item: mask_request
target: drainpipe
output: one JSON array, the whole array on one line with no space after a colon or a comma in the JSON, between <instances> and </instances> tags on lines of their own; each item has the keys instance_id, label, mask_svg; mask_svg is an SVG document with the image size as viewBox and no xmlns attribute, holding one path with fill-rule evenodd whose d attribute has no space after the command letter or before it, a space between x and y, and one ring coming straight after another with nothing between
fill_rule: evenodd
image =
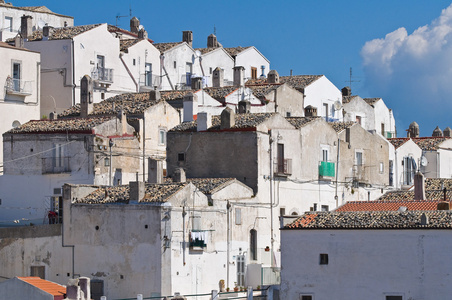
<instances>
[{"instance_id":1,"label":"drainpipe","mask_svg":"<svg viewBox=\"0 0 452 300\"><path fill-rule=\"evenodd\" d=\"M139 90L139 86L130 70L125 62L122 57L123 55L122 51L119 56L119 57L125 68L128 74L134 83L136 88L136 92L140 91Z\"/></svg>"},{"instance_id":2,"label":"drainpipe","mask_svg":"<svg viewBox=\"0 0 452 300\"><path fill-rule=\"evenodd\" d=\"M75 48L74 44L74 40L72 40L72 49L71 47L72 63L71 67L72 69L72 84L73 94L72 96L73 104L71 105L75 106L76 102L75 95L76 82L75 84L75 55L74 50Z\"/></svg>"},{"instance_id":3,"label":"drainpipe","mask_svg":"<svg viewBox=\"0 0 452 300\"><path fill-rule=\"evenodd\" d=\"M340 149L340 140L338 137L337 159L336 168L336 181L335 192L336 208L338 207L338 188L339 168Z\"/></svg>"},{"instance_id":4,"label":"drainpipe","mask_svg":"<svg viewBox=\"0 0 452 300\"><path fill-rule=\"evenodd\" d=\"M272 137L271 130L269 130L269 142L270 150L269 148L270 158L270 206L271 234L271 265L273 268L274 264L274 245L273 230L274 232L273 225L273 160L272 147L273 141Z\"/></svg>"},{"instance_id":5,"label":"drainpipe","mask_svg":"<svg viewBox=\"0 0 452 300\"><path fill-rule=\"evenodd\" d=\"M145 113L143 113L143 138L142 136L143 142L143 161L142 165L143 169L143 183L146 183L146 174L145 170L146 164L145 156L146 152L146 128Z\"/></svg>"},{"instance_id":6,"label":"drainpipe","mask_svg":"<svg viewBox=\"0 0 452 300\"><path fill-rule=\"evenodd\" d=\"M229 285L229 278L230 274L229 270L230 258L230 210L231 206L228 200L227 204L226 209L227 207L227 278L226 286L228 289Z\"/></svg>"}]
</instances>

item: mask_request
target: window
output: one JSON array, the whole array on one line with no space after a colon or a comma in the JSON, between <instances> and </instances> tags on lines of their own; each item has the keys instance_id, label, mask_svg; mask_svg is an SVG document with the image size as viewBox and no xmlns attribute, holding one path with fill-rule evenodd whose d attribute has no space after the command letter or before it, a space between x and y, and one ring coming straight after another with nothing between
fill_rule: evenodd
<instances>
[{"instance_id":1,"label":"window","mask_svg":"<svg viewBox=\"0 0 452 300\"><path fill-rule=\"evenodd\" d=\"M328 149L322 149L322 161L323 161L327 162L328 160Z\"/></svg>"},{"instance_id":2,"label":"window","mask_svg":"<svg viewBox=\"0 0 452 300\"><path fill-rule=\"evenodd\" d=\"M38 277L42 279L45 279L45 266L31 266L30 271L30 276Z\"/></svg>"},{"instance_id":3,"label":"window","mask_svg":"<svg viewBox=\"0 0 452 300\"><path fill-rule=\"evenodd\" d=\"M300 300L313 300L313 296L311 295L300 295Z\"/></svg>"},{"instance_id":4,"label":"window","mask_svg":"<svg viewBox=\"0 0 452 300\"><path fill-rule=\"evenodd\" d=\"M100 300L103 295L104 297L104 282L101 280L95 279L90 280L91 297L94 300Z\"/></svg>"},{"instance_id":5,"label":"window","mask_svg":"<svg viewBox=\"0 0 452 300\"><path fill-rule=\"evenodd\" d=\"M179 162L184 161L185 161L185 153L178 153L178 160Z\"/></svg>"},{"instance_id":6,"label":"window","mask_svg":"<svg viewBox=\"0 0 452 300\"><path fill-rule=\"evenodd\" d=\"M135 67L136 63L136 59L133 59L133 64Z\"/></svg>"},{"instance_id":7,"label":"window","mask_svg":"<svg viewBox=\"0 0 452 300\"><path fill-rule=\"evenodd\" d=\"M320 262L318 262L322 265L327 265L328 263L328 254L320 254Z\"/></svg>"},{"instance_id":8,"label":"window","mask_svg":"<svg viewBox=\"0 0 452 300\"><path fill-rule=\"evenodd\" d=\"M12 32L13 30L13 19L14 18L5 16L5 23L3 27L5 31L7 31Z\"/></svg>"},{"instance_id":9,"label":"window","mask_svg":"<svg viewBox=\"0 0 452 300\"><path fill-rule=\"evenodd\" d=\"M253 79L257 79L257 68L253 67L251 67L251 78Z\"/></svg>"},{"instance_id":10,"label":"window","mask_svg":"<svg viewBox=\"0 0 452 300\"><path fill-rule=\"evenodd\" d=\"M62 223L63 211L63 201L62 196L58 196L54 197L51 197L51 206L50 211L48 215L49 220L49 224L58 224Z\"/></svg>"},{"instance_id":11,"label":"window","mask_svg":"<svg viewBox=\"0 0 452 300\"><path fill-rule=\"evenodd\" d=\"M381 123L381 135L385 136L385 124L383 123Z\"/></svg>"},{"instance_id":12,"label":"window","mask_svg":"<svg viewBox=\"0 0 452 300\"><path fill-rule=\"evenodd\" d=\"M284 144L277 144L277 173L284 173Z\"/></svg>"},{"instance_id":13,"label":"window","mask_svg":"<svg viewBox=\"0 0 452 300\"><path fill-rule=\"evenodd\" d=\"M235 208L235 223L236 225L240 225L242 224L241 219L241 208Z\"/></svg>"},{"instance_id":14,"label":"window","mask_svg":"<svg viewBox=\"0 0 452 300\"><path fill-rule=\"evenodd\" d=\"M253 260L257 260L257 232L255 229L251 229L250 232L250 259Z\"/></svg>"},{"instance_id":15,"label":"window","mask_svg":"<svg viewBox=\"0 0 452 300\"><path fill-rule=\"evenodd\" d=\"M404 157L402 162L403 168L403 181L405 185L411 185L413 182L414 176L414 172L416 168L414 159L411 157Z\"/></svg>"},{"instance_id":16,"label":"window","mask_svg":"<svg viewBox=\"0 0 452 300\"><path fill-rule=\"evenodd\" d=\"M403 296L389 295L385 297L385 300L403 300Z\"/></svg>"},{"instance_id":17,"label":"window","mask_svg":"<svg viewBox=\"0 0 452 300\"><path fill-rule=\"evenodd\" d=\"M362 166L363 162L362 157L362 152L356 152L355 155L356 161L356 165L358 166Z\"/></svg>"},{"instance_id":18,"label":"window","mask_svg":"<svg viewBox=\"0 0 452 300\"><path fill-rule=\"evenodd\" d=\"M286 117L291 117L291 112L286 112Z\"/></svg>"},{"instance_id":19,"label":"window","mask_svg":"<svg viewBox=\"0 0 452 300\"><path fill-rule=\"evenodd\" d=\"M280 216L285 216L286 212L286 209L281 207L280 210Z\"/></svg>"},{"instance_id":20,"label":"window","mask_svg":"<svg viewBox=\"0 0 452 300\"><path fill-rule=\"evenodd\" d=\"M322 205L321 207L321 211L325 211L325 212L329 211L329 206L327 205Z\"/></svg>"},{"instance_id":21,"label":"window","mask_svg":"<svg viewBox=\"0 0 452 300\"><path fill-rule=\"evenodd\" d=\"M174 70L175 68L176 70L177 65L175 60L173 63Z\"/></svg>"},{"instance_id":22,"label":"window","mask_svg":"<svg viewBox=\"0 0 452 300\"><path fill-rule=\"evenodd\" d=\"M148 86L152 86L152 64L150 63L145 63L145 85Z\"/></svg>"},{"instance_id":23,"label":"window","mask_svg":"<svg viewBox=\"0 0 452 300\"><path fill-rule=\"evenodd\" d=\"M53 150L54 154L53 159L53 167L58 168L63 167L64 165L64 156L63 158L64 149L62 144L54 144L54 148Z\"/></svg>"},{"instance_id":24,"label":"window","mask_svg":"<svg viewBox=\"0 0 452 300\"><path fill-rule=\"evenodd\" d=\"M379 170L380 174L384 173L384 163L382 162L380 162L379 166Z\"/></svg>"},{"instance_id":25,"label":"window","mask_svg":"<svg viewBox=\"0 0 452 300\"><path fill-rule=\"evenodd\" d=\"M323 105L323 114L325 118L325 119L327 122L329 118L329 114L328 105L329 104L325 103Z\"/></svg>"},{"instance_id":26,"label":"window","mask_svg":"<svg viewBox=\"0 0 452 300\"><path fill-rule=\"evenodd\" d=\"M313 206L313 211L317 211L317 203L314 203Z\"/></svg>"},{"instance_id":27,"label":"window","mask_svg":"<svg viewBox=\"0 0 452 300\"><path fill-rule=\"evenodd\" d=\"M187 62L186 65L186 85L191 85L192 69L192 63Z\"/></svg>"},{"instance_id":28,"label":"window","mask_svg":"<svg viewBox=\"0 0 452 300\"><path fill-rule=\"evenodd\" d=\"M392 186L393 186L393 162L391 159L389 162L389 185Z\"/></svg>"},{"instance_id":29,"label":"window","mask_svg":"<svg viewBox=\"0 0 452 300\"><path fill-rule=\"evenodd\" d=\"M104 166L109 167L111 165L110 158L106 157L105 159L104 157Z\"/></svg>"},{"instance_id":30,"label":"window","mask_svg":"<svg viewBox=\"0 0 452 300\"><path fill-rule=\"evenodd\" d=\"M209 69L209 73L212 74L213 72L213 68L211 66Z\"/></svg>"},{"instance_id":31,"label":"window","mask_svg":"<svg viewBox=\"0 0 452 300\"><path fill-rule=\"evenodd\" d=\"M159 145L166 145L166 130L164 129L159 129Z\"/></svg>"},{"instance_id":32,"label":"window","mask_svg":"<svg viewBox=\"0 0 452 300\"><path fill-rule=\"evenodd\" d=\"M361 116L356 116L356 123L357 123L361 125Z\"/></svg>"},{"instance_id":33,"label":"window","mask_svg":"<svg viewBox=\"0 0 452 300\"><path fill-rule=\"evenodd\" d=\"M21 72L21 66L20 62L13 62L13 67L12 65L13 71L12 69L13 79L13 83L14 91L19 92L20 92L20 88Z\"/></svg>"}]
</instances>

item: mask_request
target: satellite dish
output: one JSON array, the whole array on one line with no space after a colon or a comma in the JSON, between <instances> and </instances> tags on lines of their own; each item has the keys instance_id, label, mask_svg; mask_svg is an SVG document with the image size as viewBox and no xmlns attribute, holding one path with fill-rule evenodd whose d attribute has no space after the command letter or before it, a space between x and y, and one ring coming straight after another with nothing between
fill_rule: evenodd
<instances>
[{"instance_id":1,"label":"satellite dish","mask_svg":"<svg viewBox=\"0 0 452 300\"><path fill-rule=\"evenodd\" d=\"M19 127L21 124L18 120L16 120L12 123L12 127L15 128Z\"/></svg>"},{"instance_id":2,"label":"satellite dish","mask_svg":"<svg viewBox=\"0 0 452 300\"><path fill-rule=\"evenodd\" d=\"M37 23L38 29L43 29L43 28L46 24L47 23L43 20L39 20Z\"/></svg>"},{"instance_id":3,"label":"satellite dish","mask_svg":"<svg viewBox=\"0 0 452 300\"><path fill-rule=\"evenodd\" d=\"M333 105L334 110L337 111L341 109L342 107L342 105L340 101L335 101Z\"/></svg>"},{"instance_id":4,"label":"satellite dish","mask_svg":"<svg viewBox=\"0 0 452 300\"><path fill-rule=\"evenodd\" d=\"M144 29L144 26L143 25L139 25L138 29L140 30Z\"/></svg>"},{"instance_id":5,"label":"satellite dish","mask_svg":"<svg viewBox=\"0 0 452 300\"><path fill-rule=\"evenodd\" d=\"M198 58L199 57L202 55L201 52L202 51L196 50L195 52Z\"/></svg>"},{"instance_id":6,"label":"satellite dish","mask_svg":"<svg viewBox=\"0 0 452 300\"><path fill-rule=\"evenodd\" d=\"M420 165L424 167L427 166L428 162L427 158L425 156L421 156L420 161Z\"/></svg>"}]
</instances>

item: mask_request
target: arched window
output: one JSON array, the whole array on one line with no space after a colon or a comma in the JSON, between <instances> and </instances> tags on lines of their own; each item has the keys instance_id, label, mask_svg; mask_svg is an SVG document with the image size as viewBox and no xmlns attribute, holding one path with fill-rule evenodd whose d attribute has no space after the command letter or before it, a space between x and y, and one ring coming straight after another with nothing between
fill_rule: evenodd
<instances>
[{"instance_id":1,"label":"arched window","mask_svg":"<svg viewBox=\"0 0 452 300\"><path fill-rule=\"evenodd\" d=\"M255 229L251 229L250 232L250 250L251 260L257 260L257 232Z\"/></svg>"}]
</instances>

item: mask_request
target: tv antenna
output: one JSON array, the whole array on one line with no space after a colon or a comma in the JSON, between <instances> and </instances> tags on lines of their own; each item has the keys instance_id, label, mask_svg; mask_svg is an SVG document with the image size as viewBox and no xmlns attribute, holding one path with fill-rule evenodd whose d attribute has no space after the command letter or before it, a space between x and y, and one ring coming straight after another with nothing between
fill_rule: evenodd
<instances>
[{"instance_id":1,"label":"tv antenna","mask_svg":"<svg viewBox=\"0 0 452 300\"><path fill-rule=\"evenodd\" d=\"M352 71L352 67L350 67L350 71L349 80L345 82L348 82L349 84L350 89L350 93L352 93L352 82L360 82L360 80L353 80L352 77L353 79Z\"/></svg>"},{"instance_id":2,"label":"tv antenna","mask_svg":"<svg viewBox=\"0 0 452 300\"><path fill-rule=\"evenodd\" d=\"M118 24L118 20L121 18L126 17L130 17L131 19L132 15L132 12L131 5L129 5L129 16L120 16L118 12L118 15L116 17L116 21L115 25L117 28Z\"/></svg>"},{"instance_id":3,"label":"tv antenna","mask_svg":"<svg viewBox=\"0 0 452 300\"><path fill-rule=\"evenodd\" d=\"M216 27L214 23L214 34L216 37Z\"/></svg>"}]
</instances>

